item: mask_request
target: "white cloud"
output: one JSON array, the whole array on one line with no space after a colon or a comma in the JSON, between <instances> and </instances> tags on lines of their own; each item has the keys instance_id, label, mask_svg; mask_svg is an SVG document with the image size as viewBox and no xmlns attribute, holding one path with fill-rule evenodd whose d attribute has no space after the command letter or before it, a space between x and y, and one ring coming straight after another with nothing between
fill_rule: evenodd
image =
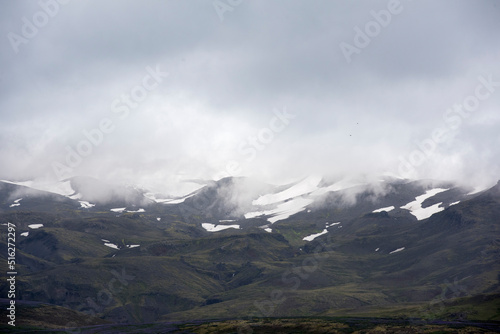
<instances>
[{"instance_id":1,"label":"white cloud","mask_svg":"<svg viewBox=\"0 0 500 334\"><path fill-rule=\"evenodd\" d=\"M402 2L404 10L347 65L338 45L343 41L353 41L355 26L362 26L372 18L369 11L387 8L385 0L366 3L344 2L257 1L239 6L221 23L210 2L194 5L187 2L99 2L95 1L73 2L61 7L59 13L15 54L6 37L0 49L0 178L12 179L55 176L50 163L65 160L67 146L75 147L84 137L82 133L97 126L104 117L111 117L116 127L74 170L74 174L94 176L105 180L135 183L171 193L185 193L196 186L179 181L195 178L211 178L226 171L228 163L235 162L241 167L241 175L257 175L275 183L282 183L316 173L351 174L397 172L400 155L406 156L437 127L442 126L444 112L473 91L479 75L490 75L500 82L500 67L496 56L500 50L497 40L499 6L493 0L471 4L467 1L423 2ZM499 88L429 159L415 170L415 176L464 179L485 184L499 178L498 127ZM123 120L110 110L112 102L142 82L146 67L157 65L171 74ZM238 147L268 125L273 109L285 107L298 116L249 161ZM0 34L21 33L23 16L29 17L40 8L37 3L10 2L0 12Z\"/></svg>"}]
</instances>

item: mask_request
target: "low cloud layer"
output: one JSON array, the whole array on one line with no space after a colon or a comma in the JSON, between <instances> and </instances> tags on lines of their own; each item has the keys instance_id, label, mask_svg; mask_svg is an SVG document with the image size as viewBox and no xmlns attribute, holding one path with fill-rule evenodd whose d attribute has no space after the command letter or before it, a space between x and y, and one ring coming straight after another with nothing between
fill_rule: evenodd
<instances>
[{"instance_id":1,"label":"low cloud layer","mask_svg":"<svg viewBox=\"0 0 500 334\"><path fill-rule=\"evenodd\" d=\"M169 193L188 191L197 185L180 182L191 179L215 179L231 175L251 175L279 185L311 174L334 175L376 175L386 172L418 178L455 179L477 184L494 183L500 178L500 72L498 39L500 6L496 1L393 1L347 2L265 1L164 1L39 1L4 3L0 23L0 178L15 180L36 178L59 179L80 174Z\"/></svg>"}]
</instances>

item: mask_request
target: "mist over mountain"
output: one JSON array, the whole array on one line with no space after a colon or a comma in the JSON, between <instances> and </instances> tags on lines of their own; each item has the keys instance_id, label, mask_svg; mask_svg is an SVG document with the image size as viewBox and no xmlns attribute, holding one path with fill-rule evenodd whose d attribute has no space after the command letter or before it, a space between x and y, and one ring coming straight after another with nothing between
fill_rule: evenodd
<instances>
[{"instance_id":1,"label":"mist over mountain","mask_svg":"<svg viewBox=\"0 0 500 334\"><path fill-rule=\"evenodd\" d=\"M46 17L44 5L12 2L2 10L4 39L1 50L0 113L0 179L19 181L36 179L56 181L86 175L109 183L128 184L178 196L197 190L194 184L182 181L194 179L218 180L224 177L252 176L272 184L285 184L313 174L375 177L387 172L406 178L447 180L485 187L495 183L499 174L499 72L497 35L499 9L495 2L486 0L479 4L442 2L400 3L392 14L383 0L367 4L341 3L311 4L293 1L276 1L265 5L267 15L259 16L263 2L234 5L222 12L212 2L202 5L158 3L116 5L96 2L53 5L48 24L38 27L32 18ZM377 35L365 30L379 28Z\"/></svg>"},{"instance_id":2,"label":"mist over mountain","mask_svg":"<svg viewBox=\"0 0 500 334\"><path fill-rule=\"evenodd\" d=\"M499 330L499 276L500 82L499 5L495 0L465 1L329 1L265 0L155 1L5 1L0 12L0 182L0 258L7 266L0 275L0 301L3 317L16 317L21 331L76 327L83 332L169 332L314 332L407 331L406 326L418 333L455 331L484 332ZM0 324L0 332L13 330L8 325ZM209 319L229 319L211 325ZM16 311L6 308L16 302Z\"/></svg>"}]
</instances>

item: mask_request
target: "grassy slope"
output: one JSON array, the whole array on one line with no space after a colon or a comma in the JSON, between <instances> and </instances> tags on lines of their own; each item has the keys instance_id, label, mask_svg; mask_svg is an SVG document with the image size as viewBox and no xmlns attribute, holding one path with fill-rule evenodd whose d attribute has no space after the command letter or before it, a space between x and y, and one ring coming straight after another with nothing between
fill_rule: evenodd
<instances>
[{"instance_id":1,"label":"grassy slope","mask_svg":"<svg viewBox=\"0 0 500 334\"><path fill-rule=\"evenodd\" d=\"M157 214L126 214L119 217L105 212L91 215L81 212L51 214L27 213L5 216L1 220L15 220L22 228L29 223L44 222L44 228L30 231L30 237L18 242L19 279L18 288L23 299L48 302L98 314L113 321L143 322L159 320L198 319L237 317L339 315L443 317L488 320L499 320L498 303L499 284L498 277L498 199L484 198L480 201L455 206L423 223L415 224L383 214L362 216L310 243L302 241L303 236L320 231L324 226L323 220L289 220L272 227L276 232L270 234L258 229L247 231L229 230L214 234L205 233L195 222L185 223L175 214L163 214L161 223L156 221ZM108 239L124 249L116 250L104 246L101 239ZM114 273L124 272L134 277L123 284ZM6 236L2 230L0 258L6 255ZM118 289L106 295L113 280ZM405 251L393 254L388 252L403 246ZM139 248L127 249L126 244L141 244ZM0 291L5 296L6 287L1 286Z\"/></svg>"}]
</instances>

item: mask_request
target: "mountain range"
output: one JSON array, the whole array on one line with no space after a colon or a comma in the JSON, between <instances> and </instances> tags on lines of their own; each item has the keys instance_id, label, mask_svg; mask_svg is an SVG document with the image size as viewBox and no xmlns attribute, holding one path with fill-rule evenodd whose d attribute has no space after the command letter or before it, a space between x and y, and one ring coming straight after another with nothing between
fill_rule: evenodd
<instances>
[{"instance_id":1,"label":"mountain range","mask_svg":"<svg viewBox=\"0 0 500 334\"><path fill-rule=\"evenodd\" d=\"M0 181L0 225L12 224L16 225L17 301L33 316L22 321L28 326L53 327L69 327L108 323L143 323L174 320L311 316L342 316L399 317L410 319L500 320L499 228L500 220L500 183L487 189L472 189L447 181L402 179L389 176L372 179L344 179L310 176L291 184L275 186L247 177L232 177L205 182L194 192L178 197L154 193L137 187L111 185L89 177L76 177L54 183ZM2 262L7 264L7 233L4 227L0 241ZM8 294L8 286L1 285L0 292L3 297ZM42 317L51 307L53 317Z\"/></svg>"}]
</instances>

